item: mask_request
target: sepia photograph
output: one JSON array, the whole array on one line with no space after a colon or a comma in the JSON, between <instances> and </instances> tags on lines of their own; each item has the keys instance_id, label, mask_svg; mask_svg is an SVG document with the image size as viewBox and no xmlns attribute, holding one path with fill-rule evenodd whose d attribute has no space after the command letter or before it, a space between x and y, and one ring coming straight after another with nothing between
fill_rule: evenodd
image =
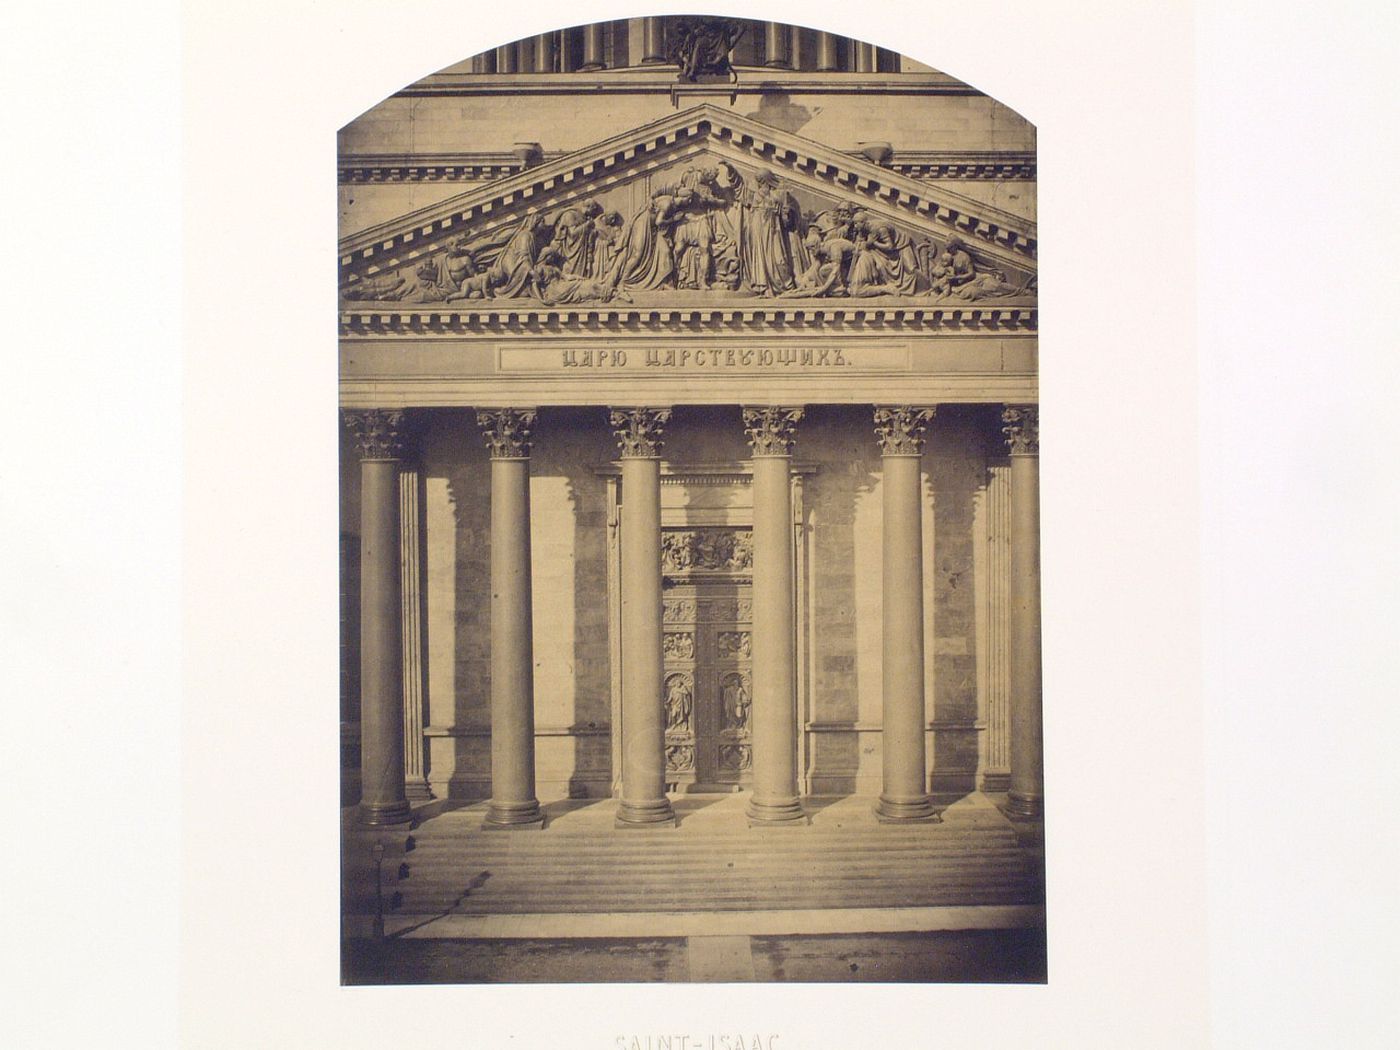
<instances>
[{"instance_id":1,"label":"sepia photograph","mask_svg":"<svg viewBox=\"0 0 1400 1050\"><path fill-rule=\"evenodd\" d=\"M813 27L719 16L666 15L573 25L504 44L408 83L338 132L342 978L346 984L684 981L1041 983L1047 979L1041 707L1036 132L1031 122L972 84L885 48Z\"/></svg>"}]
</instances>

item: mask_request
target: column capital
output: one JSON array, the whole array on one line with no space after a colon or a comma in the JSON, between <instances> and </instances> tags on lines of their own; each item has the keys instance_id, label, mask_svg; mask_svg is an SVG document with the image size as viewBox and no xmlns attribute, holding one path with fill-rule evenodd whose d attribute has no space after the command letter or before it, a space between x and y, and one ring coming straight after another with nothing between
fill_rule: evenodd
<instances>
[{"instance_id":1,"label":"column capital","mask_svg":"<svg viewBox=\"0 0 1400 1050\"><path fill-rule=\"evenodd\" d=\"M755 408L743 407L742 412L744 427L754 456L783 457L790 456L795 438L796 425L803 417L804 411L802 407L763 407Z\"/></svg>"},{"instance_id":2,"label":"column capital","mask_svg":"<svg viewBox=\"0 0 1400 1050\"><path fill-rule=\"evenodd\" d=\"M477 425L481 428L491 459L528 459L531 452L531 432L536 420L536 410L532 409L503 408L477 411Z\"/></svg>"},{"instance_id":3,"label":"column capital","mask_svg":"<svg viewBox=\"0 0 1400 1050\"><path fill-rule=\"evenodd\" d=\"M405 414L402 410L380 409L344 410L343 415L346 426L353 432L361 460L394 460L402 458L405 448Z\"/></svg>"},{"instance_id":4,"label":"column capital","mask_svg":"<svg viewBox=\"0 0 1400 1050\"><path fill-rule=\"evenodd\" d=\"M1003 432L1011 456L1038 456L1038 405L1006 405L1002 412Z\"/></svg>"},{"instance_id":5,"label":"column capital","mask_svg":"<svg viewBox=\"0 0 1400 1050\"><path fill-rule=\"evenodd\" d=\"M610 409L610 425L616 434L622 458L659 458L663 443L662 433L671 416L671 408L628 407Z\"/></svg>"},{"instance_id":6,"label":"column capital","mask_svg":"<svg viewBox=\"0 0 1400 1050\"><path fill-rule=\"evenodd\" d=\"M923 448L925 427L935 414L936 407L898 406L876 406L874 410L874 425L883 456L919 456Z\"/></svg>"}]
</instances>

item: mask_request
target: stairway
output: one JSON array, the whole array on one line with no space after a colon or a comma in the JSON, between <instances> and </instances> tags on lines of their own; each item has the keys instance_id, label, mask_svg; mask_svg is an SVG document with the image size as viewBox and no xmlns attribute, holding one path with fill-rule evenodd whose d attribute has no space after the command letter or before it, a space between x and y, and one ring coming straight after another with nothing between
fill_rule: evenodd
<instances>
[{"instance_id":1,"label":"stairway","mask_svg":"<svg viewBox=\"0 0 1400 1050\"><path fill-rule=\"evenodd\" d=\"M385 905L392 916L461 916L566 913L749 911L1037 904L1042 901L1040 860L1018 844L1014 827L982 796L971 796L946 809L942 824L882 825L873 818L870 799L811 800L812 825L771 829L746 827L742 795L680 798L676 800L679 828L638 831L613 828L616 801L562 802L547 807L551 820L544 831L482 831L483 804L447 810L422 821L407 841L387 842L383 868ZM363 864L364 850L347 844L345 913L369 914L374 908L373 867Z\"/></svg>"}]
</instances>

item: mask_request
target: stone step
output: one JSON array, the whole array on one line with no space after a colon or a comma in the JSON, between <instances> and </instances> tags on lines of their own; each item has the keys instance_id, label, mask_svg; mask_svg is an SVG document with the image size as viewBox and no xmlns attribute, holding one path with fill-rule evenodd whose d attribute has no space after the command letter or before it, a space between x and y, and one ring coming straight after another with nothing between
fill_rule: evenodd
<instances>
[{"instance_id":1,"label":"stone step","mask_svg":"<svg viewBox=\"0 0 1400 1050\"><path fill-rule=\"evenodd\" d=\"M925 849L944 849L984 843L1014 845L1017 841L1014 832L997 830L975 831L939 837L887 839L861 836L842 836L825 839L809 837L801 829L736 839L687 839L666 831L644 832L618 832L614 837L603 839L592 837L571 840L551 837L546 833L531 831L507 832L484 832L473 835L433 836L415 835L413 851L428 851L441 849L603 854L624 852L649 853L665 850L714 853L819 850L825 852L863 853Z\"/></svg>"},{"instance_id":2,"label":"stone step","mask_svg":"<svg viewBox=\"0 0 1400 1050\"><path fill-rule=\"evenodd\" d=\"M615 878L619 876L663 874L670 872L700 876L757 875L799 867L798 873L812 879L818 876L862 875L864 866L826 857L716 857L701 860L679 857L646 857L624 863L594 858L573 858L561 862L548 857L489 858L478 855L425 857L410 853L406 861L410 872L443 872L447 874L472 875L483 869L524 872L544 878ZM881 871L920 870L957 865L961 867L997 867L1025 862L1025 855L1008 847L969 853L880 855Z\"/></svg>"}]
</instances>

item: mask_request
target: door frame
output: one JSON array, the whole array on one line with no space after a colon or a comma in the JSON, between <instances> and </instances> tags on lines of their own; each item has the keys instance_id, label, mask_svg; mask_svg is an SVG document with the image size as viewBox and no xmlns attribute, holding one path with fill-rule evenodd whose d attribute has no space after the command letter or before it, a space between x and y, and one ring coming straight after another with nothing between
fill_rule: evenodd
<instances>
[{"instance_id":1,"label":"door frame","mask_svg":"<svg viewBox=\"0 0 1400 1050\"><path fill-rule=\"evenodd\" d=\"M753 528L752 469L748 460L697 464L671 464L663 460L661 467L661 528L735 527ZM816 464L794 461L789 478L794 536L794 594L798 736L798 765L803 795L811 794L811 748L810 744L812 655L809 643L808 580L809 562L808 537L810 530L805 494L805 480L818 472ZM621 470L615 462L595 469L606 482L608 641L610 676L611 796L620 798L622 753L621 530ZM729 500L703 499L692 503L683 498L688 486L728 492Z\"/></svg>"}]
</instances>

